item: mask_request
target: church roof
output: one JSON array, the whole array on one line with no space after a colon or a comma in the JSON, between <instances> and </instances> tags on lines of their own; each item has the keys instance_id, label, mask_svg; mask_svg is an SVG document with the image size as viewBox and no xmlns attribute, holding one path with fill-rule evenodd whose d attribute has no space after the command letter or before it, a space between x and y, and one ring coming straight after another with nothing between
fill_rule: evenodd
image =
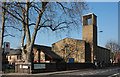
<instances>
[{"instance_id":1,"label":"church roof","mask_svg":"<svg viewBox=\"0 0 120 77\"><path fill-rule=\"evenodd\" d=\"M74 40L81 41L85 42L85 40L76 39L70 38L65 38L63 39L58 41L54 43L53 44L57 43L63 40L69 39Z\"/></svg>"},{"instance_id":2,"label":"church roof","mask_svg":"<svg viewBox=\"0 0 120 77\"><path fill-rule=\"evenodd\" d=\"M53 51L52 52L51 47L38 45L34 45L33 47L38 49L36 50L39 50L43 52L47 55L49 56L54 60L63 60L60 56Z\"/></svg>"}]
</instances>

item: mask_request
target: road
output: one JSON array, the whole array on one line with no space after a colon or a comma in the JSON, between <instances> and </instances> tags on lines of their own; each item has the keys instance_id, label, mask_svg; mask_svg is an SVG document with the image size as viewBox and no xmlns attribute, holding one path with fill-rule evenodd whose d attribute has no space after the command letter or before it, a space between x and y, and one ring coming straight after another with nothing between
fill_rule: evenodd
<instances>
[{"instance_id":1,"label":"road","mask_svg":"<svg viewBox=\"0 0 120 77\"><path fill-rule=\"evenodd\" d=\"M1 77L120 77L120 67L116 67L118 68L114 68L102 69L88 69L82 70L84 69L80 70L76 70L68 71L57 72L45 73L31 74L11 74L13 73L7 74L3 74L3 76Z\"/></svg>"}]
</instances>

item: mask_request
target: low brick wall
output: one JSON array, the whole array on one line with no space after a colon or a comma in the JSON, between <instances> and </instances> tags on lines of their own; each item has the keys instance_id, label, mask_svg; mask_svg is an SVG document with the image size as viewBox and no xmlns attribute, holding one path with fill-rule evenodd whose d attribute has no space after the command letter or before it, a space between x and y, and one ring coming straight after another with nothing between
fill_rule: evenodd
<instances>
[{"instance_id":1,"label":"low brick wall","mask_svg":"<svg viewBox=\"0 0 120 77\"><path fill-rule=\"evenodd\" d=\"M66 68L68 70L83 69L88 68L93 68L94 65L91 63L67 63Z\"/></svg>"},{"instance_id":2,"label":"low brick wall","mask_svg":"<svg viewBox=\"0 0 120 77\"><path fill-rule=\"evenodd\" d=\"M24 63L15 63L15 72L18 73L29 73L30 75L31 71L31 63L26 64Z\"/></svg>"},{"instance_id":3,"label":"low brick wall","mask_svg":"<svg viewBox=\"0 0 120 77\"><path fill-rule=\"evenodd\" d=\"M88 68L93 68L94 65L91 63L36 63L32 64L28 63L30 64L20 63L16 63L15 66L15 72L18 73L34 73L47 72L56 71L71 70L83 69Z\"/></svg>"},{"instance_id":4,"label":"low brick wall","mask_svg":"<svg viewBox=\"0 0 120 77\"><path fill-rule=\"evenodd\" d=\"M45 64L45 68L43 69L35 69L34 65L34 63L32 67L32 71L33 73L44 72L57 71L69 70L82 69L89 68L93 68L94 65L91 63L37 63L40 64Z\"/></svg>"},{"instance_id":5,"label":"low brick wall","mask_svg":"<svg viewBox=\"0 0 120 77\"><path fill-rule=\"evenodd\" d=\"M56 69L56 63L36 63L32 65L32 73L39 73L39 72L50 72L50 71L57 71L57 69ZM45 66L42 68L43 65ZM36 64L37 66L35 66ZM37 67L37 66L39 66ZM42 65L42 66L41 66ZM40 66L41 66L41 67Z\"/></svg>"},{"instance_id":6,"label":"low brick wall","mask_svg":"<svg viewBox=\"0 0 120 77\"><path fill-rule=\"evenodd\" d=\"M59 71L66 70L67 64L65 63L56 63L56 67L57 71Z\"/></svg>"},{"instance_id":7,"label":"low brick wall","mask_svg":"<svg viewBox=\"0 0 120 77\"><path fill-rule=\"evenodd\" d=\"M115 66L119 66L120 68L120 63L115 63L111 65Z\"/></svg>"}]
</instances>

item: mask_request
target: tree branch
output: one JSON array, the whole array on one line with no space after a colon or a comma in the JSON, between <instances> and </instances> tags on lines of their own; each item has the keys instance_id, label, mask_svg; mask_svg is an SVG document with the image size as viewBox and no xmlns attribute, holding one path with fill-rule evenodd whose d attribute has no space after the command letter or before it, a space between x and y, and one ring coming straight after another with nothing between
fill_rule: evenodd
<instances>
[{"instance_id":1,"label":"tree branch","mask_svg":"<svg viewBox=\"0 0 120 77\"><path fill-rule=\"evenodd\" d=\"M39 28L46 27L51 27L53 25L42 25L36 29L39 30L41 29Z\"/></svg>"},{"instance_id":2,"label":"tree branch","mask_svg":"<svg viewBox=\"0 0 120 77\"><path fill-rule=\"evenodd\" d=\"M20 18L23 19L21 15L16 11L14 10L17 15L19 15Z\"/></svg>"},{"instance_id":3,"label":"tree branch","mask_svg":"<svg viewBox=\"0 0 120 77\"><path fill-rule=\"evenodd\" d=\"M10 12L5 8L0 5L0 7L4 9L6 12L14 17L18 20L22 22L22 23L26 23L22 21L24 20L22 20Z\"/></svg>"},{"instance_id":4,"label":"tree branch","mask_svg":"<svg viewBox=\"0 0 120 77\"><path fill-rule=\"evenodd\" d=\"M56 27L58 27L62 24L66 24L68 25L74 22L68 22L70 23L66 22L62 22L58 24L55 28L55 29L59 29Z\"/></svg>"},{"instance_id":5,"label":"tree branch","mask_svg":"<svg viewBox=\"0 0 120 77\"><path fill-rule=\"evenodd\" d=\"M68 8L63 6L63 4L59 2L55 2L57 3L62 7L65 13L66 14L67 14L65 10L66 9L70 9Z\"/></svg>"},{"instance_id":6,"label":"tree branch","mask_svg":"<svg viewBox=\"0 0 120 77\"><path fill-rule=\"evenodd\" d=\"M40 25L39 24L38 30L42 27L51 27L47 25L48 26L44 25L47 21L53 21L48 19L46 20Z\"/></svg>"},{"instance_id":7,"label":"tree branch","mask_svg":"<svg viewBox=\"0 0 120 77\"><path fill-rule=\"evenodd\" d=\"M62 22L58 24L55 28L56 28L62 24L66 23L65 24L68 22Z\"/></svg>"},{"instance_id":8,"label":"tree branch","mask_svg":"<svg viewBox=\"0 0 120 77\"><path fill-rule=\"evenodd\" d=\"M37 10L38 15L39 13L39 11L35 8L34 8L36 12Z\"/></svg>"},{"instance_id":9,"label":"tree branch","mask_svg":"<svg viewBox=\"0 0 120 77\"><path fill-rule=\"evenodd\" d=\"M18 7L19 7L23 10L26 11L25 8L20 5L16 4L14 5Z\"/></svg>"},{"instance_id":10,"label":"tree branch","mask_svg":"<svg viewBox=\"0 0 120 77\"><path fill-rule=\"evenodd\" d=\"M68 28L70 26L63 26L65 27L54 28L53 32L54 31L60 29Z\"/></svg>"},{"instance_id":11,"label":"tree branch","mask_svg":"<svg viewBox=\"0 0 120 77\"><path fill-rule=\"evenodd\" d=\"M33 8L39 10L40 13L42 11L37 7L34 5L30 5L30 7L35 7Z\"/></svg>"},{"instance_id":12,"label":"tree branch","mask_svg":"<svg viewBox=\"0 0 120 77\"><path fill-rule=\"evenodd\" d=\"M67 22L62 22L58 24L55 28L52 27L52 25L40 25L40 27L37 28L39 30L40 28L42 28L42 27L49 27L52 31L58 30L58 29L68 28L69 26L63 26L63 27L59 27L61 24L66 24L68 25L74 22L69 22L68 24ZM58 28L57 28L58 27Z\"/></svg>"},{"instance_id":13,"label":"tree branch","mask_svg":"<svg viewBox=\"0 0 120 77\"><path fill-rule=\"evenodd\" d=\"M40 12L38 17L37 20L36 24L32 37L31 44L29 45L33 46L35 39L38 29L39 24L42 17L44 10L45 12L46 6L48 2L42 2L41 12Z\"/></svg>"},{"instance_id":14,"label":"tree branch","mask_svg":"<svg viewBox=\"0 0 120 77\"><path fill-rule=\"evenodd\" d=\"M12 26L4 26L7 27L11 27L20 31L22 31L22 30L16 27Z\"/></svg>"},{"instance_id":15,"label":"tree branch","mask_svg":"<svg viewBox=\"0 0 120 77\"><path fill-rule=\"evenodd\" d=\"M4 37L8 36L15 37L14 35L8 34L6 35L4 35Z\"/></svg>"},{"instance_id":16,"label":"tree branch","mask_svg":"<svg viewBox=\"0 0 120 77\"><path fill-rule=\"evenodd\" d=\"M53 21L48 19L44 21L41 25L43 25L48 21Z\"/></svg>"}]
</instances>

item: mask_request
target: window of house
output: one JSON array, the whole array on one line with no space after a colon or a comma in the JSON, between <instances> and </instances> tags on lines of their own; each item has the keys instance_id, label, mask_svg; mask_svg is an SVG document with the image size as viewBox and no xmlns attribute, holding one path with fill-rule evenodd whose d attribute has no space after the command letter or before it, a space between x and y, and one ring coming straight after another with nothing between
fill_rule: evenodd
<instances>
[{"instance_id":1,"label":"window of house","mask_svg":"<svg viewBox=\"0 0 120 77\"><path fill-rule=\"evenodd\" d=\"M19 56L17 56L17 61L19 58Z\"/></svg>"},{"instance_id":2,"label":"window of house","mask_svg":"<svg viewBox=\"0 0 120 77\"><path fill-rule=\"evenodd\" d=\"M22 59L22 56L20 56L20 59Z\"/></svg>"},{"instance_id":3,"label":"window of house","mask_svg":"<svg viewBox=\"0 0 120 77\"><path fill-rule=\"evenodd\" d=\"M11 61L11 57L10 55L10 59Z\"/></svg>"}]
</instances>

